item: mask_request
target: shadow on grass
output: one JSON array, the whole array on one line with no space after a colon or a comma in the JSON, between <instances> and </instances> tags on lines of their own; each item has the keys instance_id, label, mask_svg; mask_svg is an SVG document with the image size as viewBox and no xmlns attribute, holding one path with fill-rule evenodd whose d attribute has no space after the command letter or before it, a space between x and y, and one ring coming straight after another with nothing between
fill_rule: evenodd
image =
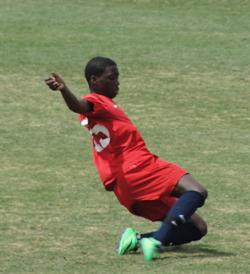
<instances>
[{"instance_id":1,"label":"shadow on grass","mask_svg":"<svg viewBox=\"0 0 250 274\"><path fill-rule=\"evenodd\" d=\"M185 245L181 246L169 247L162 250L161 253L168 253L172 254L174 253L178 254L178 258L186 258L190 257L195 258L193 257L199 258L203 258L214 257L218 258L219 257L223 257L236 256L236 253L223 251L213 247L211 247L208 245ZM161 259L167 259L167 257L163 258Z\"/></svg>"},{"instance_id":2,"label":"shadow on grass","mask_svg":"<svg viewBox=\"0 0 250 274\"><path fill-rule=\"evenodd\" d=\"M217 257L215 258L225 257L236 256L236 253L230 252L222 251L213 247L211 247L208 245L182 245L184 246L179 246L167 247L161 250L161 252L160 252L163 256L157 259L158 260L172 259L176 257L178 257L178 259L183 258L210 258ZM141 255L141 251L137 251L137 252L126 254L129 255ZM172 256L167 256L167 254L171 255ZM164 255L165 253L166 255L165 257Z\"/></svg>"}]
</instances>

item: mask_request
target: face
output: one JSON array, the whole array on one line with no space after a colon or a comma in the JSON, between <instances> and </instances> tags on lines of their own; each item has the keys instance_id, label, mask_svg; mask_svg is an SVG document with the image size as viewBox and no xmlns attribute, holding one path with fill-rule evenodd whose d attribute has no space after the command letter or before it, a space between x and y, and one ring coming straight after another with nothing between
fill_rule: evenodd
<instances>
[{"instance_id":1,"label":"face","mask_svg":"<svg viewBox=\"0 0 250 274\"><path fill-rule=\"evenodd\" d=\"M118 93L119 87L119 82L118 80L119 76L119 72L117 66L109 66L105 68L105 70L102 75L98 76L91 75L90 84L91 90L95 92L103 95L110 98L114 98Z\"/></svg>"}]
</instances>

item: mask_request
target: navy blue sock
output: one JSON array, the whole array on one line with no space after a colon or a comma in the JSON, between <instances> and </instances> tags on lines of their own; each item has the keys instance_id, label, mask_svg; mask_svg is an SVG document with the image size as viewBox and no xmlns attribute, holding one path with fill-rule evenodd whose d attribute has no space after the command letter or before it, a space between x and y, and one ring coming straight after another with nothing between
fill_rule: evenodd
<instances>
[{"instance_id":1,"label":"navy blue sock","mask_svg":"<svg viewBox=\"0 0 250 274\"><path fill-rule=\"evenodd\" d=\"M202 194L196 191L189 191L184 193L174 205L173 205L165 219L162 223L160 229L154 233L153 237L164 245L168 245L171 241L171 239L175 231L178 226L183 224L191 217L198 207L200 207L204 204L204 200L205 200Z\"/></svg>"},{"instance_id":2,"label":"navy blue sock","mask_svg":"<svg viewBox=\"0 0 250 274\"><path fill-rule=\"evenodd\" d=\"M188 243L194 241L200 240L202 237L203 236L199 229L192 223L190 222L188 222L180 226L178 226L174 233L173 233L169 243L166 244L175 246L176 245L180 245Z\"/></svg>"},{"instance_id":3,"label":"navy blue sock","mask_svg":"<svg viewBox=\"0 0 250 274\"><path fill-rule=\"evenodd\" d=\"M141 234L140 233L140 238L149 238L154 236L155 231L150 232Z\"/></svg>"},{"instance_id":4,"label":"navy blue sock","mask_svg":"<svg viewBox=\"0 0 250 274\"><path fill-rule=\"evenodd\" d=\"M172 236L169 243L165 243L165 245L174 245L172 246L184 244L201 239L203 235L202 234L198 228L192 223L191 222L187 222L187 223L177 227L172 234ZM151 232L140 234L140 238L144 238L153 237L155 232L153 231Z\"/></svg>"}]
</instances>

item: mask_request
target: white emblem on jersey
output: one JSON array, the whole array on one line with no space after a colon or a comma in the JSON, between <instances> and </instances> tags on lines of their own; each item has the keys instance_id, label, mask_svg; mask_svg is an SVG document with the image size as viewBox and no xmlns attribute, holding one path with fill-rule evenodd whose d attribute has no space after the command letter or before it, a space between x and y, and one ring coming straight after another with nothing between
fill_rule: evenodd
<instances>
[{"instance_id":1,"label":"white emblem on jersey","mask_svg":"<svg viewBox=\"0 0 250 274\"><path fill-rule=\"evenodd\" d=\"M81 122L82 127L83 126L86 126L88 123L88 118L84 118Z\"/></svg>"},{"instance_id":2,"label":"white emblem on jersey","mask_svg":"<svg viewBox=\"0 0 250 274\"><path fill-rule=\"evenodd\" d=\"M100 125L96 124L90 131L90 133L92 136L95 149L98 152L100 152L109 145L110 141L110 134L108 130L105 126Z\"/></svg>"}]
</instances>

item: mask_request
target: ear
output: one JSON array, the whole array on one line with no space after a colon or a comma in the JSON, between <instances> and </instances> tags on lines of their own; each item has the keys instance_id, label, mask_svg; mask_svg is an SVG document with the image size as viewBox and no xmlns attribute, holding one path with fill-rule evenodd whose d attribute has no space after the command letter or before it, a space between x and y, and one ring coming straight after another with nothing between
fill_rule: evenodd
<instances>
[{"instance_id":1,"label":"ear","mask_svg":"<svg viewBox=\"0 0 250 274\"><path fill-rule=\"evenodd\" d=\"M91 85L95 84L97 79L98 78L94 75L91 75L90 77L90 81Z\"/></svg>"}]
</instances>

